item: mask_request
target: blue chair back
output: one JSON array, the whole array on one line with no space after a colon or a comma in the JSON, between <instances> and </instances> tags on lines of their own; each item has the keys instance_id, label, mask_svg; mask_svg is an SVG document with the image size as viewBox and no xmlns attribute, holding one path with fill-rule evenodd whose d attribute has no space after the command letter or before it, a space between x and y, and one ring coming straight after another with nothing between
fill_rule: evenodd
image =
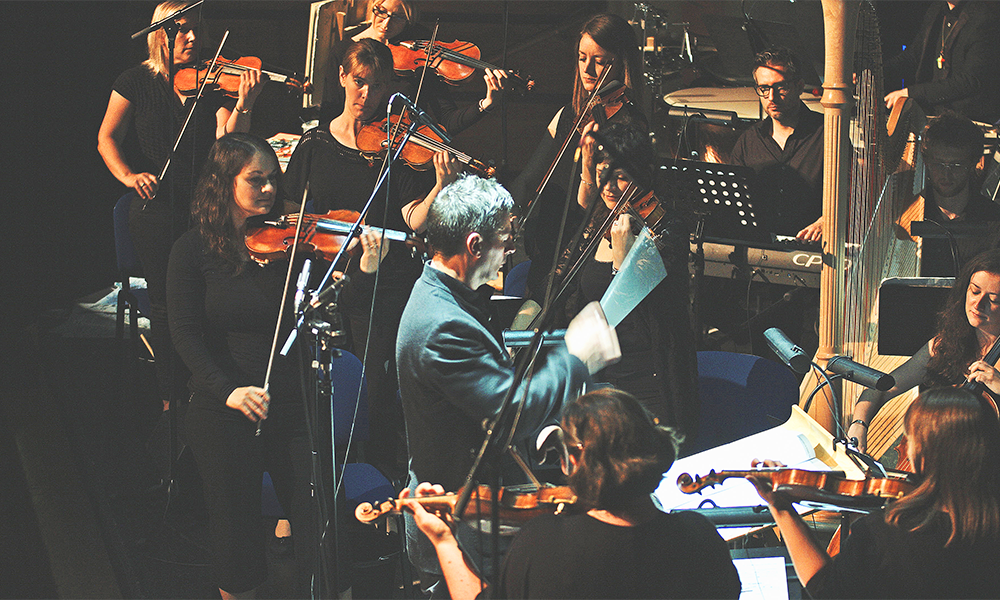
<instances>
[{"instance_id":1,"label":"blue chair back","mask_svg":"<svg viewBox=\"0 0 1000 600\"><path fill-rule=\"evenodd\" d=\"M332 428L337 446L346 445L351 435L352 422L354 428L352 444L369 440L369 430L366 380L362 379L362 364L358 357L343 349L338 356L331 361L331 376L333 401L333 409L331 410Z\"/></svg>"},{"instance_id":2,"label":"blue chair back","mask_svg":"<svg viewBox=\"0 0 1000 600\"><path fill-rule=\"evenodd\" d=\"M525 260L512 267L504 279L504 288L503 292L505 296L523 297L526 289L527 278L531 262L530 260Z\"/></svg>"},{"instance_id":3,"label":"blue chair back","mask_svg":"<svg viewBox=\"0 0 1000 600\"><path fill-rule=\"evenodd\" d=\"M722 445L774 427L786 421L791 413L791 405L798 403L798 379L785 365L758 356L720 351L701 351L697 353L700 407L700 421L697 435L682 446L682 455L686 456Z\"/></svg>"}]
</instances>

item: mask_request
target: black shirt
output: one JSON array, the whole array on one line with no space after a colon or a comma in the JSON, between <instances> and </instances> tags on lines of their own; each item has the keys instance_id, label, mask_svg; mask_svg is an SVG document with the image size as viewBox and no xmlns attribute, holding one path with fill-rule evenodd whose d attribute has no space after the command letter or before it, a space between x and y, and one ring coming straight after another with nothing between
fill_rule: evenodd
<instances>
[{"instance_id":1,"label":"black shirt","mask_svg":"<svg viewBox=\"0 0 1000 600\"><path fill-rule=\"evenodd\" d=\"M726 544L711 523L701 515L689 512L672 514L662 513L649 522L632 527L615 526L586 515L547 515L530 520L514 539L492 593L493 598L738 598L741 591L740 580Z\"/></svg>"},{"instance_id":2,"label":"black shirt","mask_svg":"<svg viewBox=\"0 0 1000 600\"><path fill-rule=\"evenodd\" d=\"M167 158L186 117L192 97L183 105L164 78L153 74L146 65L139 65L121 73L112 89L132 104L134 127L130 128L124 143L124 149L131 168L136 172L148 172L158 176ZM173 185L177 193L177 215L189 214L189 206L198 172L216 138L216 113L226 100L220 93L206 92L201 99L164 179L164 186ZM155 200L166 202L170 199L169 188L162 187Z\"/></svg>"},{"instance_id":3,"label":"black shirt","mask_svg":"<svg viewBox=\"0 0 1000 600\"><path fill-rule=\"evenodd\" d=\"M752 167L757 174L752 202L762 226L770 233L793 236L822 216L823 140L823 115L810 110L801 102L799 122L782 150L772 137L772 119L768 117L744 132L736 142L731 155L732 164Z\"/></svg>"},{"instance_id":4,"label":"black shirt","mask_svg":"<svg viewBox=\"0 0 1000 600\"><path fill-rule=\"evenodd\" d=\"M949 548L944 546L950 532L950 523L943 513L927 530L912 532L887 524L881 513L874 513L855 522L838 555L805 584L809 594L815 598L995 598L1000 587L1000 570L995 567L1000 551L1000 540L988 540L974 546L956 541Z\"/></svg>"},{"instance_id":5,"label":"black shirt","mask_svg":"<svg viewBox=\"0 0 1000 600\"><path fill-rule=\"evenodd\" d=\"M963 264L976 255L989 249L996 238L995 231L1000 221L1000 206L979 193L973 193L963 214L957 220L949 220L941 211L930 190L925 190L924 195L925 203L924 210L925 220L937 222L946 225L950 223L961 222L972 224L989 224L993 227L979 236L955 236L955 249L957 256L953 255L952 244L947 238L927 238L922 239L920 273L922 277L955 277ZM958 262L956 271L956 257Z\"/></svg>"}]
</instances>

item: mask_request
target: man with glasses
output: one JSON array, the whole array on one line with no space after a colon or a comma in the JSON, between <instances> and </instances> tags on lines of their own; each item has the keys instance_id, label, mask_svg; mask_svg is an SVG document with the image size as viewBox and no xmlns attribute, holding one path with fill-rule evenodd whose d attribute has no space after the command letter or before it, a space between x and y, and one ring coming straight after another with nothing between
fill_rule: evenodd
<instances>
[{"instance_id":1,"label":"man with glasses","mask_svg":"<svg viewBox=\"0 0 1000 600\"><path fill-rule=\"evenodd\" d=\"M951 111L947 111L927 125L922 136L921 147L927 176L925 188L921 194L924 201L924 219L944 225L959 222L982 225L982 231L971 233L952 232L951 238L925 237L922 242L921 276L955 276L966 260L995 245L997 235L997 223L1000 219L1000 206L980 193L976 175L976 167L983 155L984 135L981 129L969 119Z\"/></svg>"},{"instance_id":2,"label":"man with glasses","mask_svg":"<svg viewBox=\"0 0 1000 600\"><path fill-rule=\"evenodd\" d=\"M497 278L505 256L515 250L511 216L513 198L498 182L464 174L441 191L428 210L426 232L432 255L413 289L402 317L396 344L397 367L409 449L409 486L412 490L421 481L438 481L449 491L458 491L484 438L483 424L494 418L514 380L513 362L503 343L490 305L491 287L486 283ZM555 421L563 404L577 397L590 375L621 358L617 337L595 302L585 307L569 325L562 344L542 350L532 377L522 380L513 400L523 405L513 443L525 450L525 441L546 423ZM421 573L421 587L431 590L433 597L447 597L434 549L407 514L407 547L411 561ZM476 533L467 525L460 525L456 535L481 570L490 562L490 539L476 540ZM500 474L504 485L524 482L526 478L507 457Z\"/></svg>"},{"instance_id":3,"label":"man with glasses","mask_svg":"<svg viewBox=\"0 0 1000 600\"><path fill-rule=\"evenodd\" d=\"M773 47L755 55L753 75L757 93L767 117L743 133L733 148L731 159L734 164L751 167L758 174L754 205L769 233L791 236L807 241L820 241L822 231L823 115L808 109L800 98L805 84L798 71L799 60L789 51L781 47Z\"/></svg>"}]
</instances>

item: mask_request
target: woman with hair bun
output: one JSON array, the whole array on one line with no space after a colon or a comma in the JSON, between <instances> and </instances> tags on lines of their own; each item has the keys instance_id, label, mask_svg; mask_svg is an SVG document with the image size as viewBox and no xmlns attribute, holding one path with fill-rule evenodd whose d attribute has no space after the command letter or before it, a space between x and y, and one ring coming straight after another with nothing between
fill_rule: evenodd
<instances>
[{"instance_id":1,"label":"woman with hair bun","mask_svg":"<svg viewBox=\"0 0 1000 600\"><path fill-rule=\"evenodd\" d=\"M677 456L678 440L673 430L662 426L628 393L612 388L602 388L583 395L565 408L562 421L565 449L561 465L581 509L571 514L547 515L528 521L515 538L489 595L495 598L737 598L742 588L726 544L708 520L694 512L665 513L656 508L651 495ZM407 503L418 525L434 545L453 599L471 598L479 594L484 584L466 562L449 525L450 515L431 514L417 503ZM415 492L417 496L445 493L441 487L422 482Z\"/></svg>"}]
</instances>

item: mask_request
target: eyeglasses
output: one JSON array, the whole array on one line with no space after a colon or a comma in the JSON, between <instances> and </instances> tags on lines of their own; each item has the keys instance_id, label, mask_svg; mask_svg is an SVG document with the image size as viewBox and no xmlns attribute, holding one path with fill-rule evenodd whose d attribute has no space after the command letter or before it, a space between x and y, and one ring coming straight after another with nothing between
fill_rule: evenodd
<instances>
[{"instance_id":1,"label":"eyeglasses","mask_svg":"<svg viewBox=\"0 0 1000 600\"><path fill-rule=\"evenodd\" d=\"M769 92L772 92L778 96L783 97L788 94L791 88L791 84L787 82L777 82L776 84L770 85L757 85L755 88L757 95L763 97L767 97Z\"/></svg>"},{"instance_id":2,"label":"eyeglasses","mask_svg":"<svg viewBox=\"0 0 1000 600\"><path fill-rule=\"evenodd\" d=\"M391 13L380 5L376 5L372 7L373 15L382 19L388 19L406 22L408 21L407 17L403 14Z\"/></svg>"},{"instance_id":3,"label":"eyeglasses","mask_svg":"<svg viewBox=\"0 0 1000 600\"><path fill-rule=\"evenodd\" d=\"M961 162L950 163L932 160L930 159L925 159L926 164L933 169L946 172L960 172L969 169L972 165L971 163Z\"/></svg>"}]
</instances>

